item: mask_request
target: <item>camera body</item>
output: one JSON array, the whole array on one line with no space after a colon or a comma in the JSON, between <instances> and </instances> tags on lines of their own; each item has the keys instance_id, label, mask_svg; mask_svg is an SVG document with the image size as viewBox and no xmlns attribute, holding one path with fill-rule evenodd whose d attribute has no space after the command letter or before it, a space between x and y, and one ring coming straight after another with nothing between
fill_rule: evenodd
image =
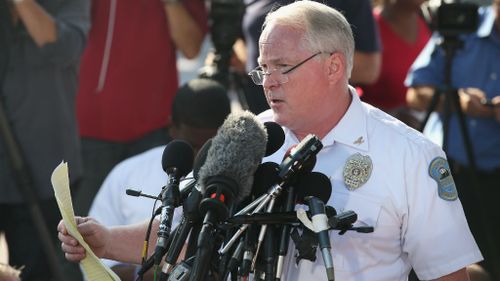
<instances>
[{"instance_id":1,"label":"camera body","mask_svg":"<svg viewBox=\"0 0 500 281\"><path fill-rule=\"evenodd\" d=\"M210 6L209 21L211 40L214 47L214 57L212 65L205 67L200 74L200 77L213 79L227 87L229 82L228 77L233 44L241 35L241 24L245 8L243 0L210 0Z\"/></svg>"},{"instance_id":2,"label":"camera body","mask_svg":"<svg viewBox=\"0 0 500 281\"><path fill-rule=\"evenodd\" d=\"M478 5L471 3L443 3L437 8L434 26L436 31L444 37L455 37L464 34L475 32L478 27L479 18L478 11Z\"/></svg>"}]
</instances>

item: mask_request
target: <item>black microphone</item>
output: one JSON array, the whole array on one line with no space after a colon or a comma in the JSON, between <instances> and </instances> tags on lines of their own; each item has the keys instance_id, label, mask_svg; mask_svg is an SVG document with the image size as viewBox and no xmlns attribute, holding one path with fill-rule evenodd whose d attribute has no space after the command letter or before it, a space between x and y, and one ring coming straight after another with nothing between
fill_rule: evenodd
<instances>
[{"instance_id":1,"label":"black microphone","mask_svg":"<svg viewBox=\"0 0 500 281\"><path fill-rule=\"evenodd\" d=\"M170 234L174 210L179 205L180 197L179 186L180 178L188 174L192 168L194 155L192 147L186 142L179 140L174 140L167 144L162 156L162 167L168 176L168 182L161 192L162 208L160 219L159 229L157 233L157 242L154 255L155 255L155 265L159 265L162 257L166 254L167 248L166 242Z\"/></svg>"},{"instance_id":2,"label":"black microphone","mask_svg":"<svg viewBox=\"0 0 500 281\"><path fill-rule=\"evenodd\" d=\"M183 213L181 221L175 233L170 246L167 252L165 259L165 263L162 268L162 272L168 275L173 268L173 266L177 260L182 249L190 232L195 224L199 222L201 218L198 207L201 200L202 196L201 192L194 187L191 192L183 201ZM186 258L187 258L194 254L192 249L188 249L186 252ZM196 234L191 232L192 236Z\"/></svg>"},{"instance_id":3,"label":"black microphone","mask_svg":"<svg viewBox=\"0 0 500 281\"><path fill-rule=\"evenodd\" d=\"M251 196L249 199L254 200L258 197L266 193L271 186L280 180L278 177L278 171L279 165L273 162L266 162L260 164L255 173ZM251 269L251 265L256 247L256 229L250 225L250 229L245 234L243 240L243 254L239 273L240 277L244 278L248 276ZM269 147L269 144L271 137L268 137L268 144L266 150L266 154ZM240 205L248 205L249 202L245 202ZM229 222L234 216L226 221ZM268 130L268 136L270 130L266 127Z\"/></svg>"},{"instance_id":4,"label":"black microphone","mask_svg":"<svg viewBox=\"0 0 500 281\"><path fill-rule=\"evenodd\" d=\"M305 204L305 198L308 197L313 196L319 199L324 203L327 204L331 196L332 190L332 185L330 179L324 174L320 172L311 172L304 175L297 180L296 186L297 186L296 190L297 194L296 199L296 204Z\"/></svg>"},{"instance_id":5,"label":"black microphone","mask_svg":"<svg viewBox=\"0 0 500 281\"><path fill-rule=\"evenodd\" d=\"M282 198L281 194L283 190L283 187L287 186L286 204L284 207L286 211L291 211L293 208L293 201L295 192L293 184L299 176L310 171L314 168L316 161L316 155L323 146L320 140L315 135L307 135L299 144L292 147L288 150L278 170L278 177L282 179L282 183L268 193L270 200L266 211L269 213L273 211L274 205L277 204L277 199ZM258 239L256 254L254 257L253 265L255 265L257 256L261 245L264 241L268 226L264 224L261 228ZM287 237L286 233L289 231L289 226L285 225L282 229L280 237ZM269 260L274 258L267 256L266 259ZM267 276L265 279L274 277L274 273L271 277Z\"/></svg>"},{"instance_id":6,"label":"black microphone","mask_svg":"<svg viewBox=\"0 0 500 281\"><path fill-rule=\"evenodd\" d=\"M186 259L194 255L196 250L196 243L198 236L198 231L192 231L193 227L199 230L200 225L199 224L201 217L199 210L199 205L203 197L197 183L199 176L199 172L201 168L205 163L212 141L212 137L203 144L194 159L193 170L193 174L194 180L186 187L181 192L181 197L183 209L182 218L178 228L174 235L171 246L169 248L165 257L165 263L162 268L162 272L168 276L178 258L184 244L188 244L188 248L186 251ZM185 242L190 232L189 241ZM187 193L184 196L183 192Z\"/></svg>"},{"instance_id":7,"label":"black microphone","mask_svg":"<svg viewBox=\"0 0 500 281\"><path fill-rule=\"evenodd\" d=\"M198 152L195 158L193 168L193 175L196 180L198 180L199 176L199 172L202 166L205 164L209 149L210 149L212 142L212 138L209 138L203 145Z\"/></svg>"},{"instance_id":8,"label":"black microphone","mask_svg":"<svg viewBox=\"0 0 500 281\"><path fill-rule=\"evenodd\" d=\"M301 203L300 201L304 201L308 204L312 219L312 224L318 235L319 244L323 259L325 264L328 280L334 280L334 276L333 261L331 255L331 245L328 230L330 228L328 214L324 205L329 201L332 191L332 187L330 179L324 174L317 172L313 172L306 177L300 178L299 180L301 188L297 191L297 200ZM305 188L306 184L310 187ZM337 214L333 211L335 216Z\"/></svg>"},{"instance_id":9,"label":"black microphone","mask_svg":"<svg viewBox=\"0 0 500 281\"><path fill-rule=\"evenodd\" d=\"M310 168L312 170L314 164L310 165L311 162L316 162L314 156L320 151L323 146L320 140L314 135L310 134L304 138L301 142L292 149L290 149L290 154L285 156L285 158L278 167L278 181L268 190L267 194L264 194L255 200L246 207L240 210L237 215L247 213L253 209L253 213L260 212L267 204L268 206L267 211L269 212L273 207L277 197L281 194L282 190L294 180L295 176L299 175ZM221 251L224 255L228 251L246 229L249 225L242 225L231 238ZM257 254L265 233L265 225L261 230L259 237L259 242L257 248ZM254 257L254 264L256 255Z\"/></svg>"},{"instance_id":10,"label":"black microphone","mask_svg":"<svg viewBox=\"0 0 500 281\"><path fill-rule=\"evenodd\" d=\"M312 134L309 134L298 144L290 149L290 153L286 154L280 166L279 171L279 177L286 181L289 177L296 175L299 171L311 171L314 166L316 161L315 157L318 152L322 149L323 145L319 139L319 138Z\"/></svg>"},{"instance_id":11,"label":"black microphone","mask_svg":"<svg viewBox=\"0 0 500 281\"><path fill-rule=\"evenodd\" d=\"M250 194L253 182L253 176L265 153L267 136L264 127L251 112L244 111L230 114L219 129L217 134L212 140L211 146L208 152L205 164L200 168L198 180L204 197L200 204L200 213L205 214L197 245L196 257L190 277L190 281L204 280L208 270L209 263L221 241L215 241L214 233L217 224L228 217L230 208Z\"/></svg>"},{"instance_id":12,"label":"black microphone","mask_svg":"<svg viewBox=\"0 0 500 281\"><path fill-rule=\"evenodd\" d=\"M265 122L264 125L265 126L268 137L267 138L267 142L265 156L268 156L273 154L284 144L285 136L284 132L281 126L278 124L274 122Z\"/></svg>"},{"instance_id":13,"label":"black microphone","mask_svg":"<svg viewBox=\"0 0 500 281\"><path fill-rule=\"evenodd\" d=\"M288 193L285 211L289 212L293 210L295 205L300 203L304 200L303 198L307 196L316 196L327 202L331 193L331 183L328 178L324 174L316 172L309 172L313 169L316 162L316 156L314 155L304 162L303 166L304 171L296 180L293 188L289 188ZM280 237L276 270L275 280L280 280L282 273L284 261L288 251L290 235L290 225L284 225ZM296 214L294 219L297 219Z\"/></svg>"},{"instance_id":14,"label":"black microphone","mask_svg":"<svg viewBox=\"0 0 500 281\"><path fill-rule=\"evenodd\" d=\"M151 195L143 193L142 192L141 190L127 189L126 190L126 194L130 196L139 197L146 197L152 199L159 200L162 199L156 196Z\"/></svg>"}]
</instances>

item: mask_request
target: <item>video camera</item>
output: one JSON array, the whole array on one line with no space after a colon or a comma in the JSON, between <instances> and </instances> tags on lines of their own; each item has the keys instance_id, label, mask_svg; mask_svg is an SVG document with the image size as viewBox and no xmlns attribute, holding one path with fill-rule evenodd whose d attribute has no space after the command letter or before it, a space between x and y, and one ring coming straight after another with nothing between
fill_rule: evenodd
<instances>
[{"instance_id":1,"label":"video camera","mask_svg":"<svg viewBox=\"0 0 500 281\"><path fill-rule=\"evenodd\" d=\"M232 52L232 47L238 37L239 39L241 32L241 23L243 15L245 11L245 5L242 0L210 0L209 26L210 25L211 40L214 47L214 58L212 66L205 68L204 72L199 76L206 78L211 78L227 86L228 81L227 80Z\"/></svg>"},{"instance_id":2,"label":"video camera","mask_svg":"<svg viewBox=\"0 0 500 281\"><path fill-rule=\"evenodd\" d=\"M456 37L460 35L475 32L478 27L479 18L478 13L478 4L470 2L465 3L457 2L451 3L442 3L438 6L433 18L433 29L445 38L450 37Z\"/></svg>"}]
</instances>

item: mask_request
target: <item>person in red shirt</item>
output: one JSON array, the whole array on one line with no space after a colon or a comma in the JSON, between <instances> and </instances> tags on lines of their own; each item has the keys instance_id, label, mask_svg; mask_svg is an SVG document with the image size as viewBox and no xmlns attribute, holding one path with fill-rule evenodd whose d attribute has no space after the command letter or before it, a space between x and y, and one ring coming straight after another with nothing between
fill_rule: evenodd
<instances>
[{"instance_id":1,"label":"person in red shirt","mask_svg":"<svg viewBox=\"0 0 500 281\"><path fill-rule=\"evenodd\" d=\"M410 67L431 36L431 32L426 23L420 14L420 8L425 0L381 0L379 4L375 6L373 13L379 29L382 46L382 66L381 73L377 81L374 84L362 86L363 92L362 100L375 106L407 122L411 127L411 122L415 122L406 109L406 93L407 89L404 85L404 80Z\"/></svg>"},{"instance_id":2,"label":"person in red shirt","mask_svg":"<svg viewBox=\"0 0 500 281\"><path fill-rule=\"evenodd\" d=\"M80 84L77 96L77 116L81 139L84 168L84 177L75 199L75 209L78 215L86 215L89 207L103 180L113 166L124 159L153 147L167 143L169 139L167 131L173 98L178 87L178 71L176 65L176 51L180 51L187 59L197 56L208 28L208 24L204 1L200 0L150 0L146 1L130 0L92 0L92 27L89 34L88 43L83 55L80 70Z\"/></svg>"}]
</instances>

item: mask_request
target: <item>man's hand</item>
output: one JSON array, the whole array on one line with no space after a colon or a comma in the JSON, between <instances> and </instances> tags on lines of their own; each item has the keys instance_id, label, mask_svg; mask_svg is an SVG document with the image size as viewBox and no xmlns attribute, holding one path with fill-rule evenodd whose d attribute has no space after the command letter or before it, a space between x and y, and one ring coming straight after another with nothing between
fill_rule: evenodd
<instances>
[{"instance_id":1,"label":"man's hand","mask_svg":"<svg viewBox=\"0 0 500 281\"><path fill-rule=\"evenodd\" d=\"M462 111L466 114L473 117L493 117L494 113L492 108L488 106L481 103L481 101L487 97L484 92L477 88L465 88L463 89L459 89L458 94L459 92L460 103Z\"/></svg>"},{"instance_id":2,"label":"man's hand","mask_svg":"<svg viewBox=\"0 0 500 281\"><path fill-rule=\"evenodd\" d=\"M106 246L108 243L111 236L109 230L104 226L100 224L95 220L89 217L75 217L78 230L96 255L98 257L104 257L106 250ZM67 260L74 262L78 262L85 258L86 254L85 250L81 244L70 234L69 234L63 221L61 220L57 228L58 230L58 237L61 242L61 247Z\"/></svg>"},{"instance_id":3,"label":"man's hand","mask_svg":"<svg viewBox=\"0 0 500 281\"><path fill-rule=\"evenodd\" d=\"M493 108L494 112L496 121L499 122L500 122L500 95L495 97L491 99L493 106Z\"/></svg>"}]
</instances>

